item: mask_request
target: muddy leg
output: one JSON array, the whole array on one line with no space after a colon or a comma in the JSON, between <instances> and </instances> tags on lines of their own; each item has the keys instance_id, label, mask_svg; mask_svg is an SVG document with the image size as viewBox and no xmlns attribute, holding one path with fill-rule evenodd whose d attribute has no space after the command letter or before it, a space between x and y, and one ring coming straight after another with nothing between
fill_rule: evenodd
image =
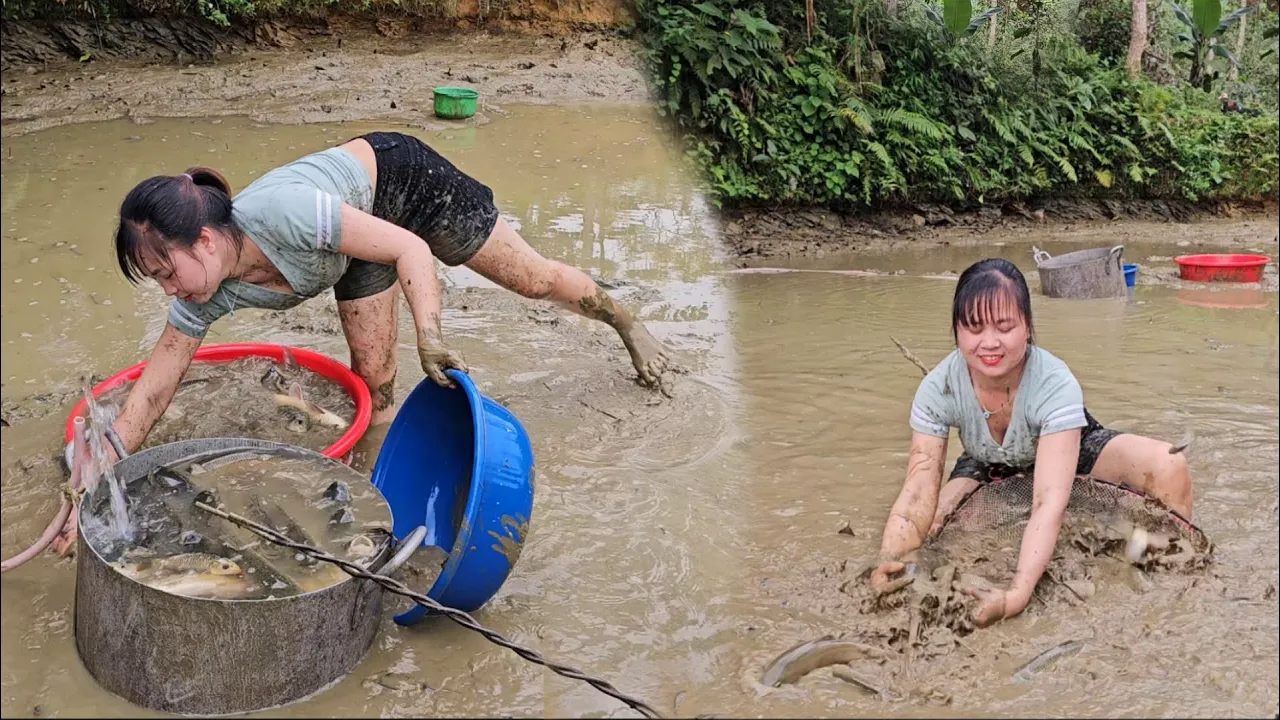
<instances>
[{"instance_id":1,"label":"muddy leg","mask_svg":"<svg viewBox=\"0 0 1280 720\"><path fill-rule=\"evenodd\" d=\"M338 302L338 310L344 333L350 350L352 370L363 379L370 389L373 403L373 415L371 423L375 425L390 422L394 416L394 390L397 367L398 308L399 286L394 285L381 293L363 298Z\"/></svg>"},{"instance_id":2,"label":"muddy leg","mask_svg":"<svg viewBox=\"0 0 1280 720\"><path fill-rule=\"evenodd\" d=\"M490 237L481 249L466 265L488 279L527 298L554 301L576 313L608 324L618 332L642 381L648 386L660 386L668 361L665 349L631 313L614 302L612 298L582 271L542 257L500 218Z\"/></svg>"},{"instance_id":3,"label":"muddy leg","mask_svg":"<svg viewBox=\"0 0 1280 720\"><path fill-rule=\"evenodd\" d=\"M1169 454L1170 443L1131 434L1122 434L1115 437L1104 446L1090 473L1096 477L1116 483L1126 484L1162 501L1189 521L1192 516L1192 487L1188 463L1183 453Z\"/></svg>"},{"instance_id":4,"label":"muddy leg","mask_svg":"<svg viewBox=\"0 0 1280 720\"><path fill-rule=\"evenodd\" d=\"M940 491L937 509L928 536L932 537L936 534L945 518L958 504L964 497L979 485L978 481L968 477L955 477L945 484Z\"/></svg>"}]
</instances>

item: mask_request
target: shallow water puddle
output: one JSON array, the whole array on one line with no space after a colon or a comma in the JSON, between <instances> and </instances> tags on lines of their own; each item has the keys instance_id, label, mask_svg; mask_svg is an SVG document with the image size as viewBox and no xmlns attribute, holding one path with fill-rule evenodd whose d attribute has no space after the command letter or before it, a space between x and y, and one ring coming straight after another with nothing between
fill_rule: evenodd
<instances>
[{"instance_id":1,"label":"shallow water puddle","mask_svg":"<svg viewBox=\"0 0 1280 720\"><path fill-rule=\"evenodd\" d=\"M1214 308L1184 302L1183 289L1141 284L1129 301L1033 301L1038 341L1070 364L1084 386L1089 409L1106 425L1176 441L1191 427L1197 522L1218 545L1217 578L1117 576L1084 606L1049 613L1034 604L1026 616L967 639L979 654L943 677L915 678L906 702L888 706L822 671L793 686L767 691L755 683L766 661L797 642L846 630L849 619L827 606L835 582L822 573L835 562L869 560L903 476L909 435L905 416L920 376L888 339L892 334L930 365L948 353L951 283L941 276L989 254L1010 257L1035 281L1028 245L893 248L807 267L904 274L736 273L720 254L715 216L647 110L519 108L488 126L422 136L493 189L501 208L536 249L608 280L690 367L670 402L634 386L622 346L610 331L488 287L467 270L451 271L446 325L484 392L512 408L533 436L539 469L535 518L516 573L479 617L503 634L610 681L671 713L678 695L680 714L849 716L1015 714L1262 714L1275 708L1278 411L1277 293L1257 291L1262 307ZM358 125L269 127L229 118L68 127L5 141L15 155L3 165L3 368L5 401L72 387L79 372L108 373L144 357L163 320L164 302L154 285L134 290L119 276L110 247L114 211L129 186L148 175L205 163L223 171L237 188L275 164L375 128ZM535 667L442 619L407 630L387 622L368 657L347 679L313 699L266 715L609 715L622 707L604 695ZM45 557L3 577L3 714L129 714L137 710L100 690L76 660L73 633L74 566ZM54 452L66 409L4 429L3 544L5 555L36 536L56 503ZM329 299L278 316L248 310L216 327L208 342L249 339L305 345L344 360L348 355ZM1085 640L1084 650L1024 685L1010 683L1009 672L1068 638ZM404 311L399 398L420 378ZM1157 237L1128 239L1127 259L1177 254ZM1101 233L1041 245L1053 253L1110 244ZM369 466L380 434L373 432L361 461Z\"/></svg>"}]
</instances>

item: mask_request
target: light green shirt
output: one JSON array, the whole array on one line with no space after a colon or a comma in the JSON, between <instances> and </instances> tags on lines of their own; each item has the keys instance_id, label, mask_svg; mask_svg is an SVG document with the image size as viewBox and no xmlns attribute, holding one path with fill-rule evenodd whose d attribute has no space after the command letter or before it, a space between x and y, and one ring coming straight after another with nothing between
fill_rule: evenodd
<instances>
[{"instance_id":1,"label":"light green shirt","mask_svg":"<svg viewBox=\"0 0 1280 720\"><path fill-rule=\"evenodd\" d=\"M1029 345L1024 370L1015 398L1009 426L1002 444L995 443L974 391L967 364L958 350L952 352L929 373L920 384L911 409L910 426L917 432L943 438L947 438L951 427L957 428L964 451L979 462L1026 468L1034 463L1037 444L1041 436L1086 426L1082 389L1077 380L1063 361L1035 345Z\"/></svg>"},{"instance_id":2,"label":"light green shirt","mask_svg":"<svg viewBox=\"0 0 1280 720\"><path fill-rule=\"evenodd\" d=\"M266 173L233 198L233 216L238 224L282 274L296 293L281 292L227 278L208 303L198 304L175 298L170 307L168 322L188 336L202 338L214 321L238 308L287 309L334 286L346 270L351 259L337 251L341 241L341 207L344 202L367 213L372 211L374 190L371 179L359 159L345 150L333 148L304 157Z\"/></svg>"}]
</instances>

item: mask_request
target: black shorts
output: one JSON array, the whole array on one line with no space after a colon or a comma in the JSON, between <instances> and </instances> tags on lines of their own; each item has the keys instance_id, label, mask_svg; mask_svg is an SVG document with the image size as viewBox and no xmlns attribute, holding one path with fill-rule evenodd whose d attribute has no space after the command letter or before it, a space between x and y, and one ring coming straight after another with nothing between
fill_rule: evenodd
<instances>
[{"instance_id":1,"label":"black shorts","mask_svg":"<svg viewBox=\"0 0 1280 720\"><path fill-rule=\"evenodd\" d=\"M490 188L465 174L419 139L400 133L375 132L359 136L373 147L377 166L377 176L372 215L412 232L428 243L434 256L450 267L464 264L478 252L490 236L499 216ZM338 301L363 298L382 292L399 281L394 267L352 258L343 276L333 288Z\"/></svg>"},{"instance_id":2,"label":"black shorts","mask_svg":"<svg viewBox=\"0 0 1280 720\"><path fill-rule=\"evenodd\" d=\"M966 452L958 458L949 479L954 479L958 477L971 478L983 484L1021 474L1031 474L1034 470L1034 464L1021 468L1002 464L984 463L972 457ZM1110 440L1123 433L1105 428L1085 410L1085 414L1087 425L1082 430L1080 449L1076 475L1086 475L1090 474L1102 450Z\"/></svg>"}]
</instances>

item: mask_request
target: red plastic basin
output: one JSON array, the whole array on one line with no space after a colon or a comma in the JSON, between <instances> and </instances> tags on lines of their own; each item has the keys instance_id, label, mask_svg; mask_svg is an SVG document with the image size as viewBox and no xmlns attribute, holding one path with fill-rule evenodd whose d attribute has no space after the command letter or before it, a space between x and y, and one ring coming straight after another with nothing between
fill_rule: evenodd
<instances>
[{"instance_id":1,"label":"red plastic basin","mask_svg":"<svg viewBox=\"0 0 1280 720\"><path fill-rule=\"evenodd\" d=\"M1174 259L1180 269L1180 275L1183 280L1199 282L1261 282L1265 266L1270 262L1269 256L1245 254L1203 254L1180 256Z\"/></svg>"},{"instance_id":2,"label":"red plastic basin","mask_svg":"<svg viewBox=\"0 0 1280 720\"><path fill-rule=\"evenodd\" d=\"M340 385L355 400L356 410L355 417L347 431L334 443L322 452L324 456L343 460L366 431L372 418L372 400L367 384L347 366L329 357L310 350L288 346L287 348L301 367L308 369ZM283 362L285 346L272 344L250 343L229 343L203 346L194 355L193 362L228 362L253 356L270 358L276 362ZM145 361L114 374L93 388L94 397L100 397L103 393L140 377L146 365ZM66 425L66 441L71 442L74 417L86 415L87 402L82 398L72 410Z\"/></svg>"}]
</instances>

